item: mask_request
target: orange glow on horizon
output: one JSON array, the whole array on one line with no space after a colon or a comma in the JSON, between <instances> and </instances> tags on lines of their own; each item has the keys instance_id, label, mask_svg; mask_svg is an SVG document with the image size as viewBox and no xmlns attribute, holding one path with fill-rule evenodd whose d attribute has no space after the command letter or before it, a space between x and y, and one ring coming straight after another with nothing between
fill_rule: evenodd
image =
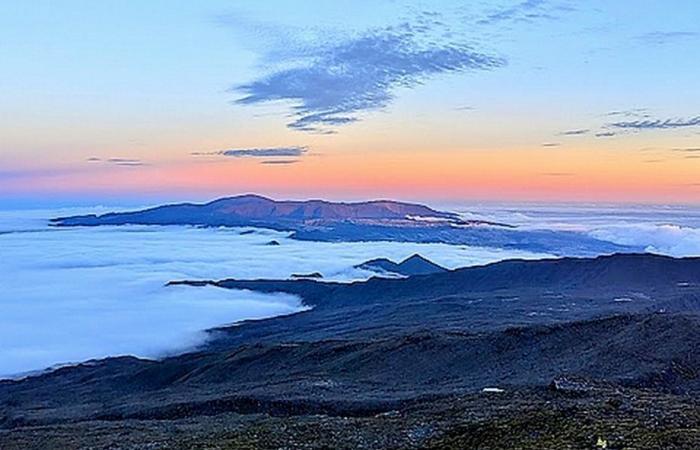
<instances>
[{"instance_id":1,"label":"orange glow on horizon","mask_svg":"<svg viewBox=\"0 0 700 450\"><path fill-rule=\"evenodd\" d=\"M534 150L404 151L349 151L307 155L294 164L261 164L259 159L245 158L187 160L136 167L110 167L36 178L5 183L4 191L88 193L116 194L123 193L156 193L225 195L242 192L279 193L292 196L371 198L384 197L423 199L433 198L448 199L578 201L628 201L682 203L700 203L700 161L673 157L649 161L650 156L627 151L591 150L576 150L563 153L545 149Z\"/></svg>"}]
</instances>

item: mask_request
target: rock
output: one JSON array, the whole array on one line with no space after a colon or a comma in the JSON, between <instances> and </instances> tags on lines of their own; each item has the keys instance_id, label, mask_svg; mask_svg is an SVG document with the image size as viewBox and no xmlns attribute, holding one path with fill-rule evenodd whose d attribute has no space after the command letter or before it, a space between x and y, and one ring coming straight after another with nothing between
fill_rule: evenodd
<instances>
[{"instance_id":1,"label":"rock","mask_svg":"<svg viewBox=\"0 0 700 450\"><path fill-rule=\"evenodd\" d=\"M303 274L295 273L290 276L291 278L296 279L322 279L323 275L321 273L317 272L311 272L313 273Z\"/></svg>"}]
</instances>

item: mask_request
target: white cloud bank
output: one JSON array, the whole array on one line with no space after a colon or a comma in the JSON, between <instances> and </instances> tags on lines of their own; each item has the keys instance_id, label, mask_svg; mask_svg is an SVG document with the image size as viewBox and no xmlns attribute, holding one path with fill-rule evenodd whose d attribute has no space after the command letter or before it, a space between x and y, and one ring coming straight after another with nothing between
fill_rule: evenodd
<instances>
[{"instance_id":1,"label":"white cloud bank","mask_svg":"<svg viewBox=\"0 0 700 450\"><path fill-rule=\"evenodd\" d=\"M0 212L0 375L9 375L87 359L124 354L153 357L190 348L202 342L205 329L243 319L267 317L295 312L300 309L299 299L289 295L271 295L213 288L163 287L166 282L174 279L261 278L285 278L294 273L322 272L327 279L344 281L365 278L373 274L351 267L372 258L385 257L397 260L419 253L447 267L481 264L511 257L538 258L546 255L517 251L431 244L391 243L325 243L294 241L285 233L263 230L241 236L240 229L201 229L189 227L148 227L144 226L48 229L41 217L53 217L61 212L25 212L20 213ZM281 246L264 245L272 239L279 241Z\"/></svg>"},{"instance_id":2,"label":"white cloud bank","mask_svg":"<svg viewBox=\"0 0 700 450\"><path fill-rule=\"evenodd\" d=\"M672 256L700 256L700 229L672 224L638 224L634 225L612 225L593 230L589 233L594 237L625 245L638 245L643 246L647 252L666 254Z\"/></svg>"},{"instance_id":3,"label":"white cloud bank","mask_svg":"<svg viewBox=\"0 0 700 450\"><path fill-rule=\"evenodd\" d=\"M444 266L452 268L486 263L513 257L534 258L550 256L519 251L438 244L389 243L331 243L294 241L285 233L263 230L241 235L241 229L200 229L188 227L106 227L74 229L47 229L45 218L86 211L0 211L0 375L15 374L63 363L121 354L156 357L200 344L205 337L201 330L247 318L262 318L299 311L299 298L287 295L270 295L213 288L163 287L166 282L175 279L262 278L285 278L294 273L322 272L326 279L345 281L366 278L373 273L352 268L357 264L379 256L399 261L416 252ZM466 208L468 217L505 221L526 228L578 230L612 242L643 246L649 251L677 256L700 255L700 209L675 207L534 206L478 206ZM278 246L264 245L274 239L282 244Z\"/></svg>"},{"instance_id":4,"label":"white cloud bank","mask_svg":"<svg viewBox=\"0 0 700 450\"><path fill-rule=\"evenodd\" d=\"M647 251L679 257L686 256L700 256L700 207L680 205L607 205L596 204L554 205L550 204L510 205L478 205L462 208L463 215L468 218L492 220L515 224L524 229L549 229L578 231L599 239L613 242L617 244L641 247Z\"/></svg>"}]
</instances>

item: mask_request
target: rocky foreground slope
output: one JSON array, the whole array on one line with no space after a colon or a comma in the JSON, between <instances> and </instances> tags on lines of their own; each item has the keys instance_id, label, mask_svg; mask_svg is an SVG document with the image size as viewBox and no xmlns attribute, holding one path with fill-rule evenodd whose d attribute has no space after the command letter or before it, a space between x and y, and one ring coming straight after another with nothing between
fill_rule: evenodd
<instances>
[{"instance_id":1,"label":"rocky foreground slope","mask_svg":"<svg viewBox=\"0 0 700 450\"><path fill-rule=\"evenodd\" d=\"M700 387L700 259L634 254L582 259L569 258L539 261L512 261L402 279L376 279L351 284L327 283L311 280L261 280L181 281L176 284L199 285L297 294L313 309L296 314L211 330L211 341L199 351L154 361L125 357L94 361L21 380L0 382L0 448L592 448L696 448L700 443L700 408L697 400Z\"/></svg>"}]
</instances>

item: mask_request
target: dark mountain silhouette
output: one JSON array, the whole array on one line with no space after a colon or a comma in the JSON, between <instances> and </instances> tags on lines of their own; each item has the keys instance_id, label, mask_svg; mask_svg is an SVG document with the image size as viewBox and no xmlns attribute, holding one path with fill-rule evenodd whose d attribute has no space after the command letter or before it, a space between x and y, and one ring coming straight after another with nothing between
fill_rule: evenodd
<instances>
[{"instance_id":1,"label":"dark mountain silhouette","mask_svg":"<svg viewBox=\"0 0 700 450\"><path fill-rule=\"evenodd\" d=\"M434 263L418 254L415 254L398 263L385 258L379 258L367 261L354 267L381 273L386 272L405 276L422 275L447 271L447 269Z\"/></svg>"},{"instance_id":2,"label":"dark mountain silhouette","mask_svg":"<svg viewBox=\"0 0 700 450\"><path fill-rule=\"evenodd\" d=\"M435 210L423 205L384 200L350 203L331 202L320 200L296 201L276 201L255 194L224 198L203 204L184 203L160 206L140 211L54 218L50 222L55 226L86 226L138 224L147 225L247 226L293 232L292 237L298 240L341 242L374 241L387 241L458 244L485 247L509 248L563 255L586 256L615 252L640 250L603 241L578 233L542 230L521 230L506 224L485 221L461 219L458 214Z\"/></svg>"},{"instance_id":3,"label":"dark mountain silhouette","mask_svg":"<svg viewBox=\"0 0 700 450\"><path fill-rule=\"evenodd\" d=\"M305 223L320 223L340 221L402 220L419 219L423 217L451 221L460 220L456 214L438 211L422 205L385 200L370 201L353 203L339 203L320 200L296 201L276 201L262 196L252 194L219 199L205 204L193 204L189 203L166 205L135 212L111 213L98 216L90 215L59 218L52 221L57 225L69 226L74 225L173 224L181 224L215 226L238 226L251 225L270 226L276 228Z\"/></svg>"},{"instance_id":4,"label":"dark mountain silhouette","mask_svg":"<svg viewBox=\"0 0 700 450\"><path fill-rule=\"evenodd\" d=\"M283 416L289 425L321 413L329 417L363 417L379 436L386 432L380 414L410 414L411 408L422 405L421 419L434 425L454 423L454 412L442 412L441 402L449 398L453 408L490 386L505 389L509 403L520 405L511 415L533 408L553 408L575 394L583 411L599 411L601 402L640 398L637 390L643 388L648 402L669 404L665 412L686 408L669 395L700 393L700 315L700 258L675 258L646 254L620 254L589 259L567 258L536 261L515 260L400 279L376 279L346 284L310 280L255 280L183 281L171 283L196 287L212 285L217 287L298 294L311 309L287 316L246 322L209 331L211 339L197 351L156 361L125 357L93 361L21 380L0 382L0 436L42 435L44 427L60 424L61 429L83 439L78 423L126 424L142 419L159 428L164 420L186 420L211 430L221 414L236 414L231 423L244 423L250 413ZM505 411L482 393L468 403L488 415ZM627 408L636 420L648 420Z\"/></svg>"}]
</instances>

